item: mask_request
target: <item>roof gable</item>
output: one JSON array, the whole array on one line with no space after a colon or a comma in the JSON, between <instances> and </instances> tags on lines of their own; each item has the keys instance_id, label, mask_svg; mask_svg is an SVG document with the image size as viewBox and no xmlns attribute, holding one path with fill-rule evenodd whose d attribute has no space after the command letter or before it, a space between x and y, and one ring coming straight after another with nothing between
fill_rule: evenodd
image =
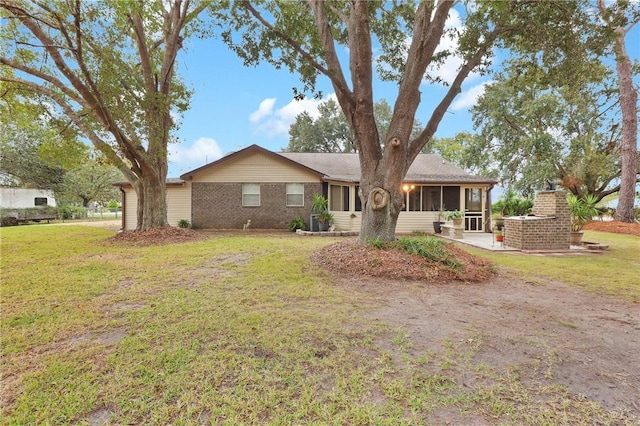
<instances>
[{"instance_id":1,"label":"roof gable","mask_svg":"<svg viewBox=\"0 0 640 426\"><path fill-rule=\"evenodd\" d=\"M193 170L182 175L180 178L186 180L192 180L195 175L203 173L228 164L236 160L256 154L264 156L297 168L313 174L320 178L324 177L322 173L307 166L301 163L297 162L254 144L241 150L233 152L215 161Z\"/></svg>"}]
</instances>

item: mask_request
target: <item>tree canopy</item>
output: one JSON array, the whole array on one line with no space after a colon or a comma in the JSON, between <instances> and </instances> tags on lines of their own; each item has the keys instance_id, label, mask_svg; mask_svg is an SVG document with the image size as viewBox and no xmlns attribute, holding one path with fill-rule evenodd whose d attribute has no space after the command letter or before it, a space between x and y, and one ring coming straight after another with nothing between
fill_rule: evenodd
<instances>
[{"instance_id":1,"label":"tree canopy","mask_svg":"<svg viewBox=\"0 0 640 426\"><path fill-rule=\"evenodd\" d=\"M42 189L57 190L63 182L65 170L79 163L87 148L78 138L75 132L64 125L64 121L52 115L46 104L33 99L25 99L21 94L4 91L0 98L0 116L12 118L0 120L0 172L3 177L2 185L29 187ZM4 87L0 82L0 88Z\"/></svg>"},{"instance_id":2,"label":"tree canopy","mask_svg":"<svg viewBox=\"0 0 640 426\"><path fill-rule=\"evenodd\" d=\"M569 83L554 84L533 61L516 59L510 62L488 87L472 109L475 125L481 132L479 137L467 139L465 160L485 174L498 177L504 186L531 196L535 190L543 188L545 179L550 179L579 197L590 194L600 199L620 189L616 181L620 176L620 133L617 121L619 107L610 76L603 64L593 63L590 68L599 76L589 80L578 75ZM520 71L525 66L529 68L525 74Z\"/></svg>"},{"instance_id":3,"label":"tree canopy","mask_svg":"<svg viewBox=\"0 0 640 426\"><path fill-rule=\"evenodd\" d=\"M434 135L443 116L471 71L484 71L491 58L491 52L498 40L507 43L536 29L556 25L566 14L564 3L548 2L502 2L480 3L464 9L462 27L447 26L447 19L457 2L452 1L389 2L328 2L311 0L307 2L233 2L230 11L222 11L218 18L229 26L222 34L223 39L248 65L264 61L298 74L304 89L314 91L318 76L328 78L354 135L362 172L360 186L363 214L360 242L376 239L385 241L394 239L397 218L404 201L401 184L411 163ZM417 137L412 137L413 124L423 91L430 89L428 82L441 83L435 72L443 60L454 55L460 58L460 66ZM380 78L398 83L398 90L388 127L383 134L376 124L374 110L373 77L376 70ZM456 39L458 45L452 49L437 51L441 41L448 37ZM573 32L576 25L568 25Z\"/></svg>"},{"instance_id":4,"label":"tree canopy","mask_svg":"<svg viewBox=\"0 0 640 426\"><path fill-rule=\"evenodd\" d=\"M468 140L465 150L467 160L486 174L499 177L505 185L527 194L543 187L545 177L554 180L578 197L594 196L599 200L612 193L624 192L625 183L632 193L638 179L636 159L637 131L637 94L632 85L633 71L624 47L624 37L640 17L640 5L624 1L607 4L599 0L599 13L589 1L562 4L570 12L562 25L548 26L537 37L507 39L510 57L473 109L474 121L482 135ZM633 194L628 202L625 215L633 218ZM566 27L574 22L580 23L580 31ZM625 74L624 78L619 77L621 68Z\"/></svg>"},{"instance_id":5,"label":"tree canopy","mask_svg":"<svg viewBox=\"0 0 640 426\"><path fill-rule=\"evenodd\" d=\"M354 134L337 102L333 99L328 99L320 104L318 110L319 115L317 119L312 118L308 112L304 112L298 115L289 130L290 138L286 151L293 152L357 152ZM392 116L392 108L384 98L374 103L374 116L377 127L381 129L380 134L385 134ZM412 136L417 137L422 129L422 124L417 118L414 122Z\"/></svg>"},{"instance_id":6,"label":"tree canopy","mask_svg":"<svg viewBox=\"0 0 640 426\"><path fill-rule=\"evenodd\" d=\"M122 174L115 167L111 165L95 153L88 153L84 161L73 168L65 172L62 184L55 193L56 199L59 204L71 204L80 203L83 207L87 207L93 201L105 205L112 200L116 200L120 198L119 190L112 184L122 179Z\"/></svg>"},{"instance_id":7,"label":"tree canopy","mask_svg":"<svg viewBox=\"0 0 640 426\"><path fill-rule=\"evenodd\" d=\"M196 30L199 14L210 3L182 0L126 1L99 3L76 0L65 2L51 2L0 0L3 24L0 30L0 79L6 92L17 91L34 94L45 99L53 106L99 150L110 163L117 167L136 190L138 198L138 230L167 225L165 189L167 169L167 147L176 124L171 114L180 114L188 105L189 93L175 74L175 64L184 39Z\"/></svg>"}]
</instances>

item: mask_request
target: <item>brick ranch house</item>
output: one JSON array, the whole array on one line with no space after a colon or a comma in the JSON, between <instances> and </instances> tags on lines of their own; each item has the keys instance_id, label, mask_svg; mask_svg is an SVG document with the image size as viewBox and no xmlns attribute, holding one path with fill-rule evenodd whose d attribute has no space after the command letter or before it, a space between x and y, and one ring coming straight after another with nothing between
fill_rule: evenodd
<instances>
[{"instance_id":1,"label":"brick ranch house","mask_svg":"<svg viewBox=\"0 0 640 426\"><path fill-rule=\"evenodd\" d=\"M328 198L330 211L334 214L336 231L359 231L361 220L361 202L357 194L359 188L360 166L357 154L272 152L255 144L167 181L168 222L174 226L182 219L188 219L195 228L240 229L251 219L251 228L284 229L293 218L301 215L309 225L310 207L314 194L320 193ZM472 175L434 154L419 154L407 173L403 187L406 193L405 210L399 214L396 231L401 234L416 231L434 232L433 225L442 204L446 210L461 210L465 212L465 231L485 232L490 219L490 192L497 181ZM129 230L136 228L136 193L128 182L115 183L121 189L123 210L122 229Z\"/></svg>"}]
</instances>

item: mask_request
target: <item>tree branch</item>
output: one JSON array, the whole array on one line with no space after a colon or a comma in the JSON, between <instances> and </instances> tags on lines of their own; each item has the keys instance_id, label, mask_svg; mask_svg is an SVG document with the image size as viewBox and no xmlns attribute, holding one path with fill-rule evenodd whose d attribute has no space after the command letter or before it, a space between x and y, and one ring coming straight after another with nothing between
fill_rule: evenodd
<instances>
[{"instance_id":1,"label":"tree branch","mask_svg":"<svg viewBox=\"0 0 640 426\"><path fill-rule=\"evenodd\" d=\"M150 94L155 92L157 89L154 82L150 58L148 54L149 53L146 42L144 27L140 14L136 12L132 14L126 14L131 24L134 31L134 40L136 44L138 52L141 62L142 74L145 84L146 91Z\"/></svg>"},{"instance_id":2,"label":"tree branch","mask_svg":"<svg viewBox=\"0 0 640 426\"><path fill-rule=\"evenodd\" d=\"M59 80L51 76L40 71L4 57L0 57L0 64L5 65L48 82L52 84L59 89L66 95L83 106L83 107L89 108L89 104L85 103L84 99L75 92L71 90L63 83Z\"/></svg>"},{"instance_id":3,"label":"tree branch","mask_svg":"<svg viewBox=\"0 0 640 426\"><path fill-rule=\"evenodd\" d=\"M354 99L353 94L349 88L340 62L335 49L334 39L331 30L328 18L324 7L332 4L319 0L309 0L308 4L311 8L313 12L321 44L325 54L325 61L328 67L325 72L321 70L331 81L342 109L353 128Z\"/></svg>"},{"instance_id":4,"label":"tree branch","mask_svg":"<svg viewBox=\"0 0 640 426\"><path fill-rule=\"evenodd\" d=\"M410 142L409 147L408 159L410 164L415 158L420 150L435 133L442 118L449 107L455 98L461 91L461 85L471 71L478 66L500 33L502 29L496 28L487 35L485 40L479 48L460 69L449 89L443 98L434 110L425 128L417 138Z\"/></svg>"},{"instance_id":5,"label":"tree branch","mask_svg":"<svg viewBox=\"0 0 640 426\"><path fill-rule=\"evenodd\" d=\"M321 73L331 78L331 72L315 60L315 58L306 51L292 38L287 34L277 29L262 17L262 15L249 3L251 2L245 0L242 4L244 8L250 12L264 27L273 32L279 37L283 39L286 43L305 59L310 65Z\"/></svg>"},{"instance_id":6,"label":"tree branch","mask_svg":"<svg viewBox=\"0 0 640 426\"><path fill-rule=\"evenodd\" d=\"M73 122L89 139L95 147L105 154L110 161L124 173L127 180L133 183L137 178L130 168L126 165L109 144L102 140L90 127L86 126L84 122L72 107L60 96L54 91L50 89L33 82L18 78L13 78L0 76L0 81L16 83L33 91L46 96L51 99L59 105Z\"/></svg>"}]
</instances>

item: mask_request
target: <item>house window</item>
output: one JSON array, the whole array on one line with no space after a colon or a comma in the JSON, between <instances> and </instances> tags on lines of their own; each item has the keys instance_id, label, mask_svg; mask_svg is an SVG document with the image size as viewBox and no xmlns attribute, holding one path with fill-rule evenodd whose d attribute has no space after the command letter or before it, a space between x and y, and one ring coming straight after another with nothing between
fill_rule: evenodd
<instances>
[{"instance_id":1,"label":"house window","mask_svg":"<svg viewBox=\"0 0 640 426\"><path fill-rule=\"evenodd\" d=\"M37 206L46 206L48 205L48 201L46 197L35 197L34 200L34 205Z\"/></svg>"},{"instance_id":2,"label":"house window","mask_svg":"<svg viewBox=\"0 0 640 426\"><path fill-rule=\"evenodd\" d=\"M362 203L359 195L359 191L360 187L356 185L355 188L355 202L354 211L362 211Z\"/></svg>"},{"instance_id":3,"label":"house window","mask_svg":"<svg viewBox=\"0 0 640 426\"><path fill-rule=\"evenodd\" d=\"M242 206L260 206L260 184L250 183L242 184Z\"/></svg>"},{"instance_id":4,"label":"house window","mask_svg":"<svg viewBox=\"0 0 640 426\"><path fill-rule=\"evenodd\" d=\"M287 183L286 186L286 206L304 206L304 184L298 183Z\"/></svg>"},{"instance_id":5,"label":"house window","mask_svg":"<svg viewBox=\"0 0 640 426\"><path fill-rule=\"evenodd\" d=\"M329 204L329 210L334 211L349 211L350 206L349 199L349 186L335 185L330 185L329 191L330 195Z\"/></svg>"}]
</instances>

